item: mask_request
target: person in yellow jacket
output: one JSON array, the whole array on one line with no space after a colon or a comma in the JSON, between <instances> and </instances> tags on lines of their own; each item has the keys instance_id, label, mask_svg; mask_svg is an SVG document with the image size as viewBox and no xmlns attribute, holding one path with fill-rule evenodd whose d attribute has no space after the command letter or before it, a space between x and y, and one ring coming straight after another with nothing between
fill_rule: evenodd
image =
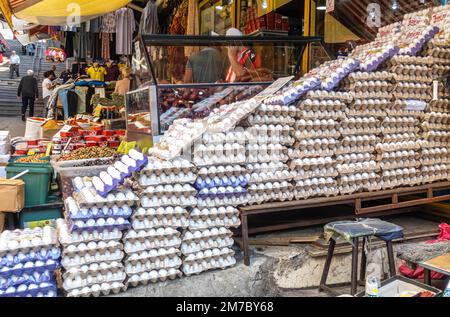
<instances>
[{"instance_id":1,"label":"person in yellow jacket","mask_svg":"<svg viewBox=\"0 0 450 317\"><path fill-rule=\"evenodd\" d=\"M104 81L104 78L107 73L106 69L102 66L96 61L95 61L91 67L90 67L86 70L86 74L93 80Z\"/></svg>"}]
</instances>

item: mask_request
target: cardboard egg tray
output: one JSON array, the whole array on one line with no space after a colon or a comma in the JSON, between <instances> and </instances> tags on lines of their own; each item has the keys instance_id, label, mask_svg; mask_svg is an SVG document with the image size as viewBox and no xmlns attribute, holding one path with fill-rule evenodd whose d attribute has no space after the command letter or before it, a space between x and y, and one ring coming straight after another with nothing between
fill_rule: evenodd
<instances>
[{"instance_id":1,"label":"cardboard egg tray","mask_svg":"<svg viewBox=\"0 0 450 317\"><path fill-rule=\"evenodd\" d=\"M267 192L261 193L249 198L248 204L250 205L266 203L267 202L277 201L281 202L288 201L292 201L295 197L294 192L296 191L291 191L287 192L280 192L276 193L272 192Z\"/></svg>"},{"instance_id":2,"label":"cardboard egg tray","mask_svg":"<svg viewBox=\"0 0 450 317\"><path fill-rule=\"evenodd\" d=\"M313 99L321 99L340 100L346 102L351 102L353 99L352 93L344 92L327 91L321 90L314 90L307 93L306 98Z\"/></svg>"},{"instance_id":3,"label":"cardboard egg tray","mask_svg":"<svg viewBox=\"0 0 450 317\"><path fill-rule=\"evenodd\" d=\"M194 155L193 162L199 167L204 167L214 165L237 164L241 164L245 163L246 159L244 153L245 153L245 149L243 146L239 151L243 152L241 153L243 154L227 155L213 155L205 154L200 157Z\"/></svg>"},{"instance_id":4,"label":"cardboard egg tray","mask_svg":"<svg viewBox=\"0 0 450 317\"><path fill-rule=\"evenodd\" d=\"M181 256L181 252L178 248L172 247L167 248L151 249L133 253L126 255L125 260L124 258L125 263L130 263L134 265L139 262L144 261L157 262L165 259L166 258L172 259Z\"/></svg>"},{"instance_id":5,"label":"cardboard egg tray","mask_svg":"<svg viewBox=\"0 0 450 317\"><path fill-rule=\"evenodd\" d=\"M130 241L124 243L125 253L130 254L140 252L152 249L157 249L164 248L168 249L172 247L177 248L181 245L181 239L177 237L170 238L172 239L166 238L157 239L155 238L150 238L142 240L136 240L132 242Z\"/></svg>"},{"instance_id":6,"label":"cardboard egg tray","mask_svg":"<svg viewBox=\"0 0 450 317\"><path fill-rule=\"evenodd\" d=\"M214 249L216 248L221 249L227 247L232 247L234 243L234 241L231 237L227 236L226 237L220 238L216 238L206 241L203 240L199 242L193 242L195 241L187 242L183 242L181 245L181 250L182 254L187 255L193 253L210 249Z\"/></svg>"},{"instance_id":7,"label":"cardboard egg tray","mask_svg":"<svg viewBox=\"0 0 450 317\"><path fill-rule=\"evenodd\" d=\"M336 168L340 175L344 174L349 174L367 172L378 172L380 169L380 164L374 161L367 161L366 162L350 163L338 164L337 163Z\"/></svg>"},{"instance_id":8,"label":"cardboard egg tray","mask_svg":"<svg viewBox=\"0 0 450 317\"><path fill-rule=\"evenodd\" d=\"M295 118L295 117L299 111L299 110L296 106L274 105L267 104L263 103L260 107L256 109L255 113L256 115L265 116L263 115L272 116L282 116L290 118Z\"/></svg>"},{"instance_id":9,"label":"cardboard egg tray","mask_svg":"<svg viewBox=\"0 0 450 317\"><path fill-rule=\"evenodd\" d=\"M369 92L371 91L367 91L363 92L355 92L354 95L354 99L385 99L389 100L392 98L393 94L392 92L384 91L385 92L381 91L377 92L375 91Z\"/></svg>"},{"instance_id":10,"label":"cardboard egg tray","mask_svg":"<svg viewBox=\"0 0 450 317\"><path fill-rule=\"evenodd\" d=\"M239 210L236 208L229 206L228 207L219 208L206 208L202 209L196 208L192 210L190 214L190 218L195 220L198 219L206 219L212 217L213 219L217 218L217 217L222 219L226 217L229 217L239 215Z\"/></svg>"},{"instance_id":11,"label":"cardboard egg tray","mask_svg":"<svg viewBox=\"0 0 450 317\"><path fill-rule=\"evenodd\" d=\"M288 155L291 160L301 158L307 158L324 157L328 157L334 155L335 151L335 149L334 148L330 149L321 149L315 150L317 149L309 150L308 149L302 150L297 148L295 149L289 149Z\"/></svg>"},{"instance_id":12,"label":"cardboard egg tray","mask_svg":"<svg viewBox=\"0 0 450 317\"><path fill-rule=\"evenodd\" d=\"M183 265L182 269L183 273L187 276L196 275L209 270L218 269L224 269L235 265L236 261L234 257L230 257L227 261L222 264L221 264L216 261L207 262L205 266L197 266L197 267L189 265Z\"/></svg>"},{"instance_id":13,"label":"cardboard egg tray","mask_svg":"<svg viewBox=\"0 0 450 317\"><path fill-rule=\"evenodd\" d=\"M249 184L254 183L268 182L281 181L289 181L293 179L294 175L292 175L292 173L287 170L286 169L285 173L278 171L274 173L254 173L250 174L250 177Z\"/></svg>"},{"instance_id":14,"label":"cardboard egg tray","mask_svg":"<svg viewBox=\"0 0 450 317\"><path fill-rule=\"evenodd\" d=\"M102 231L95 230L91 232L87 231L80 232L75 232L63 234L60 234L60 242L64 247L73 244L78 244L83 242L85 243L93 241L95 242L102 241L120 240L122 237L122 232L117 228L111 231L106 229L102 229Z\"/></svg>"},{"instance_id":15,"label":"cardboard egg tray","mask_svg":"<svg viewBox=\"0 0 450 317\"><path fill-rule=\"evenodd\" d=\"M242 175L245 171L245 167L240 165L221 165L217 166L206 167L199 169L198 174L197 172L198 177L204 179L208 177L211 178L218 177L220 178L225 176L229 177L234 176L238 176Z\"/></svg>"},{"instance_id":16,"label":"cardboard egg tray","mask_svg":"<svg viewBox=\"0 0 450 317\"><path fill-rule=\"evenodd\" d=\"M184 208L193 206L197 205L197 198L193 196L186 198L182 196L178 198L174 196L168 198L165 196L159 198L155 196L151 197L151 199L144 194L141 198L141 206L145 208L156 208L160 207L179 206Z\"/></svg>"},{"instance_id":17,"label":"cardboard egg tray","mask_svg":"<svg viewBox=\"0 0 450 317\"><path fill-rule=\"evenodd\" d=\"M122 262L115 261L107 263L108 262L93 263L88 265L84 265L79 267L74 267L70 268L63 273L63 279L76 277L80 275L82 279L89 275L94 276L101 274L105 275L109 272L114 273L124 269Z\"/></svg>"},{"instance_id":18,"label":"cardboard egg tray","mask_svg":"<svg viewBox=\"0 0 450 317\"><path fill-rule=\"evenodd\" d=\"M262 124L271 125L269 124L276 125L284 125L293 126L295 123L295 119L292 117L284 116L266 115L260 116L262 115L251 115L247 118L246 125L264 125Z\"/></svg>"},{"instance_id":19,"label":"cardboard egg tray","mask_svg":"<svg viewBox=\"0 0 450 317\"><path fill-rule=\"evenodd\" d=\"M232 237L233 233L228 229L224 227L219 227L221 228L215 228L202 230L188 231L184 232L182 239L183 244L184 243L189 243L193 242L198 243L201 241L205 241L206 242L210 239Z\"/></svg>"},{"instance_id":20,"label":"cardboard egg tray","mask_svg":"<svg viewBox=\"0 0 450 317\"><path fill-rule=\"evenodd\" d=\"M183 196L187 198L193 195L195 195L196 191L192 185L188 184L181 185L182 184L171 184L169 185L148 186L139 193L141 197L144 195L148 197L152 197L155 196L159 198L164 196L168 198L174 196L178 198L179 197ZM178 191L176 185L180 185Z\"/></svg>"},{"instance_id":21,"label":"cardboard egg tray","mask_svg":"<svg viewBox=\"0 0 450 317\"><path fill-rule=\"evenodd\" d=\"M269 183L265 183L253 184L248 187L248 192L250 196L258 194L263 194L264 192L271 193L276 193L274 194L281 193L287 191L292 190L293 185L290 183L283 184L279 182L267 182Z\"/></svg>"},{"instance_id":22,"label":"cardboard egg tray","mask_svg":"<svg viewBox=\"0 0 450 317\"><path fill-rule=\"evenodd\" d=\"M333 111L337 112L346 110L347 105L345 102L338 100L322 100L316 99L312 100L310 99L306 99L300 104L301 110L298 114L297 120L298 119L302 117L303 117L304 113L308 111L318 112L327 111Z\"/></svg>"},{"instance_id":23,"label":"cardboard egg tray","mask_svg":"<svg viewBox=\"0 0 450 317\"><path fill-rule=\"evenodd\" d=\"M78 245L73 244L63 249L62 256L65 257L73 257L76 255L82 257L88 254L92 256L98 254L102 255L107 252L111 253L117 250L123 250L123 243L113 240L111 240L107 242L99 241L101 242L90 242L86 245L85 243L76 244Z\"/></svg>"},{"instance_id":24,"label":"cardboard egg tray","mask_svg":"<svg viewBox=\"0 0 450 317\"><path fill-rule=\"evenodd\" d=\"M314 130L300 129L302 130L297 130L294 135L295 140L300 141L304 139L325 138L333 139L337 139L341 136L340 132L335 129L328 129Z\"/></svg>"},{"instance_id":25,"label":"cardboard egg tray","mask_svg":"<svg viewBox=\"0 0 450 317\"><path fill-rule=\"evenodd\" d=\"M236 216L232 216L232 217L216 218L215 219L209 218L205 220L201 219L195 220L191 219L189 222L188 226L189 230L202 230L211 228L216 227L231 227L235 228L239 227L241 223L240 219Z\"/></svg>"},{"instance_id":26,"label":"cardboard egg tray","mask_svg":"<svg viewBox=\"0 0 450 317\"><path fill-rule=\"evenodd\" d=\"M412 82L417 83L417 82L421 83L425 83L430 84L433 82L433 78L432 77L424 76L419 76L407 74L395 74L395 76L394 77L396 82Z\"/></svg>"},{"instance_id":27,"label":"cardboard egg tray","mask_svg":"<svg viewBox=\"0 0 450 317\"><path fill-rule=\"evenodd\" d=\"M372 98L368 97L370 96L361 96L360 98L356 98L353 103L349 104L349 108L361 111L369 110L367 111L374 110L380 110L385 111L392 103L391 101L392 95L390 95L389 98L384 99Z\"/></svg>"},{"instance_id":28,"label":"cardboard egg tray","mask_svg":"<svg viewBox=\"0 0 450 317\"><path fill-rule=\"evenodd\" d=\"M128 277L127 284L135 287L139 285L146 285L149 283L163 282L167 280L172 280L183 275L181 271L174 269L170 271L163 269L160 270L154 270L149 272L145 272L140 274L135 274Z\"/></svg>"},{"instance_id":29,"label":"cardboard egg tray","mask_svg":"<svg viewBox=\"0 0 450 317\"><path fill-rule=\"evenodd\" d=\"M302 188L298 188L294 191L294 195L295 199L299 200L302 199L307 199L317 197L329 197L336 196L340 193L337 187L331 187L329 188L323 188L311 189L313 188L306 189Z\"/></svg>"},{"instance_id":30,"label":"cardboard egg tray","mask_svg":"<svg viewBox=\"0 0 450 317\"><path fill-rule=\"evenodd\" d=\"M143 241L146 239L160 239L169 238L180 237L181 233L178 231L172 228L157 228L159 229L141 230L137 231L133 230L128 231L122 239L126 242Z\"/></svg>"},{"instance_id":31,"label":"cardboard egg tray","mask_svg":"<svg viewBox=\"0 0 450 317\"><path fill-rule=\"evenodd\" d=\"M92 194L93 194L95 199L91 201L88 201L83 193L84 192L74 192L73 197L78 205L79 208L88 208L95 207L100 208L104 206L111 207L115 206L121 207L125 205L131 207L135 205L140 199L133 194L133 199L127 199L127 198L119 200L116 196L112 194L108 194L107 198L104 198L97 194L94 189L91 189ZM115 197L109 200L108 197Z\"/></svg>"},{"instance_id":32,"label":"cardboard egg tray","mask_svg":"<svg viewBox=\"0 0 450 317\"><path fill-rule=\"evenodd\" d=\"M183 184L188 183L192 184L196 178L196 174L190 171L191 172L185 173L184 172L177 174L171 174L170 176L165 174L158 175L149 173L150 174L142 174L137 178L138 183L141 187L154 186L168 184L178 183Z\"/></svg>"},{"instance_id":33,"label":"cardboard egg tray","mask_svg":"<svg viewBox=\"0 0 450 317\"><path fill-rule=\"evenodd\" d=\"M377 144L376 149L377 153L384 152L392 152L402 150L417 150L421 148L421 143L417 141L407 141L405 142L391 142L381 143Z\"/></svg>"},{"instance_id":34,"label":"cardboard egg tray","mask_svg":"<svg viewBox=\"0 0 450 317\"><path fill-rule=\"evenodd\" d=\"M307 119L311 120L314 119L327 119L337 120L341 119L345 117L345 113L341 110L337 111L330 111L326 110L324 111L306 111L302 112L302 114L301 118L306 120Z\"/></svg>"},{"instance_id":35,"label":"cardboard egg tray","mask_svg":"<svg viewBox=\"0 0 450 317\"><path fill-rule=\"evenodd\" d=\"M153 219L174 218L172 217L178 218L184 216L188 216L188 211L184 208L178 207L172 208L174 207L158 208L145 208L139 207L134 213L131 218L134 219Z\"/></svg>"},{"instance_id":36,"label":"cardboard egg tray","mask_svg":"<svg viewBox=\"0 0 450 317\"><path fill-rule=\"evenodd\" d=\"M394 74L390 72L385 71L365 72L360 72L359 71L349 74L348 79L350 82L357 81L375 81L379 80L390 81L394 78Z\"/></svg>"},{"instance_id":37,"label":"cardboard egg tray","mask_svg":"<svg viewBox=\"0 0 450 317\"><path fill-rule=\"evenodd\" d=\"M358 109L346 109L345 113L347 117L372 117L383 118L387 116L387 112L385 110L379 109L373 109L369 110L365 109L360 110Z\"/></svg>"},{"instance_id":38,"label":"cardboard egg tray","mask_svg":"<svg viewBox=\"0 0 450 317\"><path fill-rule=\"evenodd\" d=\"M396 143L403 142L414 141L420 138L417 134L410 132L404 132L406 133L390 134L383 135L382 139L380 139L380 142L385 143Z\"/></svg>"},{"instance_id":39,"label":"cardboard egg tray","mask_svg":"<svg viewBox=\"0 0 450 317\"><path fill-rule=\"evenodd\" d=\"M127 287L123 283L117 282L107 283L105 282L100 284L96 284L88 287L84 287L80 289L73 289L67 292L67 297L91 297L89 296L97 297L101 295L107 296L112 293L115 294L126 291Z\"/></svg>"},{"instance_id":40,"label":"cardboard egg tray","mask_svg":"<svg viewBox=\"0 0 450 317\"><path fill-rule=\"evenodd\" d=\"M104 254L96 251L95 255L86 254L82 257L78 256L71 257L67 256L62 257L61 262L62 266L67 269L73 267L78 267L82 265L94 263L105 262L121 261L124 256L124 252L118 249L111 253L106 251Z\"/></svg>"},{"instance_id":41,"label":"cardboard egg tray","mask_svg":"<svg viewBox=\"0 0 450 317\"><path fill-rule=\"evenodd\" d=\"M147 230L149 229L163 227L163 228L167 227L178 228L185 228L189 225L188 218L184 216L180 218L173 218L169 219L169 218L156 219L156 218L152 220L147 219L143 220L134 219L132 222L132 228L135 230Z\"/></svg>"},{"instance_id":42,"label":"cardboard egg tray","mask_svg":"<svg viewBox=\"0 0 450 317\"><path fill-rule=\"evenodd\" d=\"M295 173L293 180L297 181L302 180L313 178L328 177L334 177L338 176L338 174L337 170L333 167L322 169L305 170L301 168L297 167L296 166L294 171Z\"/></svg>"},{"instance_id":43,"label":"cardboard egg tray","mask_svg":"<svg viewBox=\"0 0 450 317\"><path fill-rule=\"evenodd\" d=\"M141 273L155 270L175 268L176 269L182 265L182 261L180 257L177 256L173 258L165 258L154 262L147 260L141 260L134 263L126 263L125 267L125 271L128 276ZM169 263L169 260L173 262Z\"/></svg>"},{"instance_id":44,"label":"cardboard egg tray","mask_svg":"<svg viewBox=\"0 0 450 317\"><path fill-rule=\"evenodd\" d=\"M63 275L63 287L67 292L73 289L77 289L90 286L97 284L104 283L110 283L117 282L122 283L126 279L127 275L123 267L114 272L111 270L103 273L98 271L97 272L81 273L76 274L65 272Z\"/></svg>"},{"instance_id":45,"label":"cardboard egg tray","mask_svg":"<svg viewBox=\"0 0 450 317\"><path fill-rule=\"evenodd\" d=\"M414 167L419 167L421 163L420 164L420 160L413 159L410 159L406 160L388 160L380 162L380 168L383 170L395 169L407 167L407 168Z\"/></svg>"},{"instance_id":46,"label":"cardboard egg tray","mask_svg":"<svg viewBox=\"0 0 450 317\"><path fill-rule=\"evenodd\" d=\"M200 263L203 261L209 261L212 259L226 258L229 256L234 257L235 252L231 249L227 247L223 247L225 248L217 249L219 248L213 249L209 249L204 251L200 251L186 255L184 256L183 261L183 265L195 263L194 262Z\"/></svg>"}]
</instances>

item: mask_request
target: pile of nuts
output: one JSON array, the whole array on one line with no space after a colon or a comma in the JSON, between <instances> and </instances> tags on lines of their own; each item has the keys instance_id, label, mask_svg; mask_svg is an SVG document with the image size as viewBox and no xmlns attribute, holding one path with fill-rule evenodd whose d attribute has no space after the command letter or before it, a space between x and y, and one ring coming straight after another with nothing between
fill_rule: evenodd
<instances>
[{"instance_id":1,"label":"pile of nuts","mask_svg":"<svg viewBox=\"0 0 450 317\"><path fill-rule=\"evenodd\" d=\"M71 153L64 155L57 159L57 161L62 161L81 160L86 159L99 158L114 157L118 155L118 152L114 149L106 147L83 147L85 148L80 148L71 152Z\"/></svg>"},{"instance_id":2,"label":"pile of nuts","mask_svg":"<svg viewBox=\"0 0 450 317\"><path fill-rule=\"evenodd\" d=\"M15 163L42 163L45 161L41 160L47 156L43 153L40 154L38 154L30 156L23 157L15 161Z\"/></svg>"}]
</instances>

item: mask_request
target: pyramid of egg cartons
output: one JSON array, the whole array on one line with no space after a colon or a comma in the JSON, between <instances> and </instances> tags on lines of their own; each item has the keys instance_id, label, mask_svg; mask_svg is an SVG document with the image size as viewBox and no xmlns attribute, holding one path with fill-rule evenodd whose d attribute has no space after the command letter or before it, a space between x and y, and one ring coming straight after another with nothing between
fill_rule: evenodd
<instances>
[{"instance_id":1,"label":"pyramid of egg cartons","mask_svg":"<svg viewBox=\"0 0 450 317\"><path fill-rule=\"evenodd\" d=\"M128 285L136 286L140 284L154 283L159 281L163 281L181 276L180 267L182 263L180 249L181 237L181 230L188 226L189 211L196 205L196 191L192 185L196 178L196 169L188 160L177 158L171 161L163 161L154 157L149 157L148 163L136 176L138 194L141 200L140 206L135 209L132 216L132 229L124 235L124 247L126 255L125 262L125 269L128 276Z\"/></svg>"},{"instance_id":2,"label":"pyramid of egg cartons","mask_svg":"<svg viewBox=\"0 0 450 317\"><path fill-rule=\"evenodd\" d=\"M273 104L267 104L263 103L254 114L250 115L245 123L247 134L247 172L249 199L249 204L259 204L272 201L286 201L294 199L292 181L295 173L289 170L287 163L288 158L287 153L287 149L295 143L294 131L298 110L295 105Z\"/></svg>"},{"instance_id":3,"label":"pyramid of egg cartons","mask_svg":"<svg viewBox=\"0 0 450 317\"><path fill-rule=\"evenodd\" d=\"M385 119L387 115L386 110L391 102L393 85L392 86L393 74L383 71L369 73L365 72L356 72L349 75L342 85L342 90L351 91L353 98L345 112L345 117L341 122L341 134L340 145L336 153L337 169L339 173L340 194L348 194L364 190L371 191L380 189L379 174L380 166L376 160L375 151L375 147L380 141L379 136L381 132L381 121Z\"/></svg>"},{"instance_id":4,"label":"pyramid of egg cartons","mask_svg":"<svg viewBox=\"0 0 450 317\"><path fill-rule=\"evenodd\" d=\"M74 193L65 200L66 212L66 220L58 221L59 233L59 238L63 248L61 263L64 269L63 274L63 287L68 296L74 297L83 296L98 296L102 294L116 293L126 289L125 285L126 275L122 261L124 257L123 245L121 240L123 231L129 229L131 225L129 219L132 213L132 207L137 203L138 199L131 189L124 186L114 191L109 192L105 197L99 195L91 182L92 178L88 177L78 178L73 179Z\"/></svg>"},{"instance_id":5,"label":"pyramid of egg cartons","mask_svg":"<svg viewBox=\"0 0 450 317\"><path fill-rule=\"evenodd\" d=\"M48 226L43 228L28 229L11 231L7 230L0 235L0 297L55 297L57 294L57 287L54 275L54 271L59 267L61 253L58 242L56 230Z\"/></svg>"},{"instance_id":6,"label":"pyramid of egg cartons","mask_svg":"<svg viewBox=\"0 0 450 317\"><path fill-rule=\"evenodd\" d=\"M295 188L294 192L296 199L302 199L320 196L325 196L327 197L337 195L339 191L336 178L338 175L336 168L336 161L334 156L338 148L341 134L339 123L345 118L345 113L346 105L351 99L351 94L331 91L310 91L298 105L299 111L296 118L295 131L296 144L289 149L290 169L295 172L294 180Z\"/></svg>"},{"instance_id":7,"label":"pyramid of egg cartons","mask_svg":"<svg viewBox=\"0 0 450 317\"><path fill-rule=\"evenodd\" d=\"M245 130L233 130L226 133L206 133L198 141L193 144L193 161L198 167L198 177L195 183L195 187L197 191L197 205L190 214L188 229L183 232L181 250L183 254L183 262L182 271L186 275L198 274L211 269L224 268L235 265L234 251L230 248L233 244L232 233L228 228L240 226L239 214L236 207L247 203L247 187L248 181L245 176L245 166L246 158L245 153L246 139Z\"/></svg>"}]
</instances>

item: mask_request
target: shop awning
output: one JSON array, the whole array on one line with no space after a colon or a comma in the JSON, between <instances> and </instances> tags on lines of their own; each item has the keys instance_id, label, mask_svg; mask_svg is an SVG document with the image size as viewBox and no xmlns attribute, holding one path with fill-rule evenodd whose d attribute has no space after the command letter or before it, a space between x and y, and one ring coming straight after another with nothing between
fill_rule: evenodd
<instances>
[{"instance_id":1,"label":"shop awning","mask_svg":"<svg viewBox=\"0 0 450 317\"><path fill-rule=\"evenodd\" d=\"M12 11L10 6L8 0L0 0L0 11L1 11L4 18L8 24L11 29L13 29L12 18Z\"/></svg>"},{"instance_id":2,"label":"shop awning","mask_svg":"<svg viewBox=\"0 0 450 317\"><path fill-rule=\"evenodd\" d=\"M85 21L97 16L105 14L116 10L126 5L132 1L128 0L44 0L10 0L12 12L17 18L33 24L54 26L61 25L65 25L73 22L72 17L80 16L79 22ZM9 1L1 0L3 2L8 2Z\"/></svg>"}]
</instances>

